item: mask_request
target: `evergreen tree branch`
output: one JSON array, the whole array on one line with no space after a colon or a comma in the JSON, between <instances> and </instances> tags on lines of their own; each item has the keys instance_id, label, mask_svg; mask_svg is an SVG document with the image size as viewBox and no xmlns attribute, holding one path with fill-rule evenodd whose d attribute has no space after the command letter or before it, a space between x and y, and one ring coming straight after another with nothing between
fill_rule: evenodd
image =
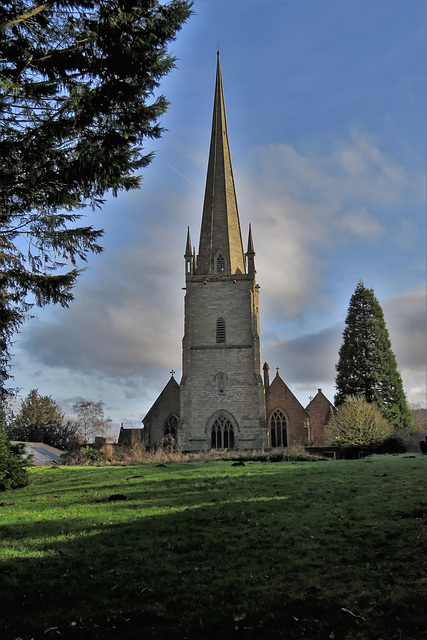
<instances>
[{"instance_id":1,"label":"evergreen tree branch","mask_svg":"<svg viewBox=\"0 0 427 640\"><path fill-rule=\"evenodd\" d=\"M42 4L22 14L11 20L1 23L0 24L0 31L3 31L8 28L28 19L38 14L42 11L49 7L53 5L53 0L48 0Z\"/></svg>"}]
</instances>

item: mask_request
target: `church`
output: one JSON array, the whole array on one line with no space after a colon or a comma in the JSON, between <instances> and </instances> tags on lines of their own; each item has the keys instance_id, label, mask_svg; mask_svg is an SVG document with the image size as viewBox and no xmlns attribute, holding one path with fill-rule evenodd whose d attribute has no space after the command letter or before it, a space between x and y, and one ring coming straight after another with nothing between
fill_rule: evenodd
<instances>
[{"instance_id":1,"label":"church","mask_svg":"<svg viewBox=\"0 0 427 640\"><path fill-rule=\"evenodd\" d=\"M166 437L173 438L180 449L187 451L238 449L265 449L290 446L321 446L325 444L325 428L334 408L320 388L307 407L303 407L277 372L271 383L268 362L261 367L259 292L256 276L254 244L250 224L244 251L230 153L221 72L220 57L218 52L211 137L198 254L193 246L188 228L184 258L185 268L184 334L182 345L182 377L179 384L172 376L144 418L144 439L149 447L158 444Z\"/></svg>"}]
</instances>

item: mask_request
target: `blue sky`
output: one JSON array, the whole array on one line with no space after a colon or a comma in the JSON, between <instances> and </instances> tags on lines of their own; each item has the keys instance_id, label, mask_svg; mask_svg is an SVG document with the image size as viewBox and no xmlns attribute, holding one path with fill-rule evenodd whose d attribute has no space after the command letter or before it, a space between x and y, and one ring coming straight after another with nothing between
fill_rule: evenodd
<instances>
[{"instance_id":1,"label":"blue sky","mask_svg":"<svg viewBox=\"0 0 427 640\"><path fill-rule=\"evenodd\" d=\"M183 320L184 254L187 224L194 243L198 243L211 124L217 47L219 42L232 159L244 244L252 222L261 300L262 360L275 367L304 406L320 387L333 401L335 366L349 300L359 280L373 288L383 310L409 402L426 402L426 78L427 6L423 1L377 1L195 0L194 13L170 48L177 58L177 68L162 82L162 90L172 104L162 123L167 130L162 139L146 144L157 155L145 172L141 190L111 198L100 213L88 212L88 223L105 228L103 255L89 257L86 271L75 290L75 300L68 311L52 307L35 311L35 318L27 322L14 347L13 374L23 397L32 387L55 398L68 413L77 398L105 402L105 412L118 424L138 426L174 369L180 379Z\"/></svg>"}]
</instances>

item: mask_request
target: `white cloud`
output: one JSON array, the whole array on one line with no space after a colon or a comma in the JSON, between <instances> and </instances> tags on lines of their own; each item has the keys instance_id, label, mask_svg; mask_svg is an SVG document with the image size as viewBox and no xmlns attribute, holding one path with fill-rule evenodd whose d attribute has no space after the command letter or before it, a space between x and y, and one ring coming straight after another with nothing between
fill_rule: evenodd
<instances>
[{"instance_id":1,"label":"white cloud","mask_svg":"<svg viewBox=\"0 0 427 640\"><path fill-rule=\"evenodd\" d=\"M241 167L236 179L244 246L247 238L247 222L252 221L261 296L261 320L263 330L263 358L271 360L271 367L280 366L284 378L300 389L333 388L336 363L342 328L337 327L336 295L326 275L336 246L344 246L356 238L367 245L380 238L395 243L388 229L392 226L393 208L408 184L407 173L365 136L354 133L349 140L335 144L329 154L298 151L290 145L276 144L254 150L244 171ZM73 380L73 395L84 395L79 389L78 375L89 396L107 394L113 404L120 405L126 400L130 409L129 420L139 412L131 401L139 399L143 414L167 381L169 369L180 369L183 328L184 253L186 226L190 223L193 242L198 239L203 196L191 185L202 170L197 166L196 174L178 162L172 161L177 171L164 167L168 175L163 190L156 182L126 200L126 229L116 215L106 233L106 240L111 243L116 230L122 246L107 249L77 285L75 301L68 310L55 309L40 313L40 321L32 320L23 332L22 346L54 384L55 371L67 372ZM409 292L405 298L388 301L385 311L392 335L392 341L406 386L419 394L422 350L417 346L422 338L420 293ZM297 338L286 340L287 322L303 322L308 314L319 314L319 304L331 316L325 329L325 314L321 331L305 326ZM412 321L416 323L417 331L407 329Z\"/></svg>"},{"instance_id":2,"label":"white cloud","mask_svg":"<svg viewBox=\"0 0 427 640\"><path fill-rule=\"evenodd\" d=\"M400 193L403 186L408 179L405 169L397 164L393 159L385 155L369 137L353 130L350 142L338 142L335 151L328 163L336 172L335 186L340 193L343 200L350 198L368 200L374 204L381 204L390 206L400 201Z\"/></svg>"},{"instance_id":3,"label":"white cloud","mask_svg":"<svg viewBox=\"0 0 427 640\"><path fill-rule=\"evenodd\" d=\"M401 203L405 192L418 178L408 176L406 171L387 155L367 136L354 131L348 140L335 142L328 153L301 152L288 144L271 144L254 149L249 156L244 170L236 177L239 205L247 220L252 222L259 279L266 305L264 312L268 318L279 309L286 317L297 317L313 307L315 295L325 295L324 274L338 248L351 244L354 238L368 246L383 238L393 245L403 240L396 237L394 230L401 222ZM405 245L410 249L409 229L406 224Z\"/></svg>"},{"instance_id":4,"label":"white cloud","mask_svg":"<svg viewBox=\"0 0 427 640\"><path fill-rule=\"evenodd\" d=\"M374 242L385 234L385 229L374 216L368 213L365 207L361 207L345 213L342 218L339 224L342 229L370 243Z\"/></svg>"},{"instance_id":5,"label":"white cloud","mask_svg":"<svg viewBox=\"0 0 427 640\"><path fill-rule=\"evenodd\" d=\"M184 271L184 253L186 230L177 214L188 202L188 198L177 199L166 233L161 216L140 216L140 209L127 220L135 230L132 240L115 250L110 249L93 263L87 274L80 279L75 291L75 299L68 309L53 308L36 313L40 319L34 319L24 329L22 340L28 354L32 354L47 366L66 367L72 371L114 377L144 375L152 368L166 367L178 369L181 361L180 349L183 323L182 319ZM171 206L169 193L165 192L158 197L156 207L167 211Z\"/></svg>"},{"instance_id":6,"label":"white cloud","mask_svg":"<svg viewBox=\"0 0 427 640\"><path fill-rule=\"evenodd\" d=\"M427 364L427 313L426 284L414 290L393 296L383 303L384 316L388 327L394 353L395 353L399 368L407 373L414 372L425 375Z\"/></svg>"}]
</instances>

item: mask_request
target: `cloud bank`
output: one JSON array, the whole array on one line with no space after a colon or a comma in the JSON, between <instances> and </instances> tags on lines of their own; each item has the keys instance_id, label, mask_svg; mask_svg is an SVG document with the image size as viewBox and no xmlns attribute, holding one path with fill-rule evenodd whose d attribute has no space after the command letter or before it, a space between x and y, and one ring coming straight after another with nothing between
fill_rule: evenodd
<instances>
[{"instance_id":1,"label":"cloud bank","mask_svg":"<svg viewBox=\"0 0 427 640\"><path fill-rule=\"evenodd\" d=\"M271 368L279 366L282 377L303 392L334 384L335 368L347 304L361 274L354 271L350 257L353 253L368 274L370 269L366 251L379 242L393 253L397 246L396 227L402 223L402 202L414 184L413 194L419 193L419 177L408 174L403 167L387 155L367 136L354 131L347 140L336 141L326 153L298 150L287 144L271 144L253 150L235 173L244 244L249 220L253 223L258 279L261 285L261 314L263 359L269 359ZM199 153L186 150L176 170L164 176L164 189L155 180L127 202L126 229L119 228L116 218L106 230L107 243L117 234L118 246L109 247L77 285L76 298L69 310L52 309L27 325L23 341L27 356L44 367L63 370L87 379L92 375L98 386L118 385L122 399L155 397L166 382L170 368L180 372L183 325L184 248L187 222L192 224L192 240L198 239L202 205L202 188L193 182L193 175L201 176ZM425 329L425 289L399 284L404 291L383 302L398 361L408 391L418 398L423 392ZM350 264L345 291L334 290L334 285L342 279L346 264ZM406 252L409 257L413 242L408 231Z\"/></svg>"}]
</instances>

